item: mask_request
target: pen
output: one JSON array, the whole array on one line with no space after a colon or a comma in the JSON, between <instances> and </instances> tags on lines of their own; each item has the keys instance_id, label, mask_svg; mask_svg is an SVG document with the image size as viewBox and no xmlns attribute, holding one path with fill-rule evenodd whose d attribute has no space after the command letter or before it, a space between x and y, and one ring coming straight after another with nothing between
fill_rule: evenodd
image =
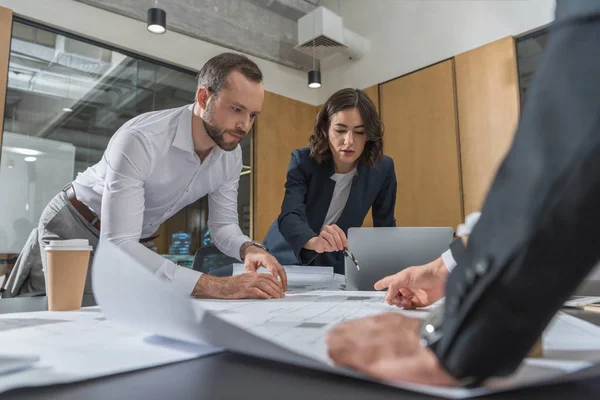
<instances>
[{"instance_id":1,"label":"pen","mask_svg":"<svg viewBox=\"0 0 600 400\"><path fill-rule=\"evenodd\" d=\"M348 248L345 248L344 251L344 255L352 260L352 261L355 265L357 269L357 270L361 270L360 269L359 265L356 259L352 253L350 252Z\"/></svg>"}]
</instances>

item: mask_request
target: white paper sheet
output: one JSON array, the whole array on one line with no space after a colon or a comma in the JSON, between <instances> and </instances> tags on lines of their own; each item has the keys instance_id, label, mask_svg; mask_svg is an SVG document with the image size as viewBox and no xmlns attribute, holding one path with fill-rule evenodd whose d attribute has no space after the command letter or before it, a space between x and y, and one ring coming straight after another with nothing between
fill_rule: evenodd
<instances>
[{"instance_id":1,"label":"white paper sheet","mask_svg":"<svg viewBox=\"0 0 600 400\"><path fill-rule=\"evenodd\" d=\"M317 291L310 293L289 295L285 298L266 302L245 301L227 302L215 300L195 300L195 306L200 309L213 311L221 318L267 340L272 341L295 352L317 359L326 365L333 366L327 355L324 338L327 331L340 322L360 318L385 312L395 312L415 318L423 318L428 314L428 310L403 310L387 305L384 301L385 292L357 292ZM519 387L529 386L551 381L565 375L593 365L579 358L580 354L569 351L569 347L560 346L556 342L559 338L570 337L573 341L573 335L590 339L595 335L597 343L600 338L600 328L574 317L561 313L555 319L545 337L552 354L556 359L527 359L519 371L508 379L491 380L486 387L477 389L447 388L391 382L387 384L401 388L451 398L466 398Z\"/></svg>"},{"instance_id":2,"label":"white paper sheet","mask_svg":"<svg viewBox=\"0 0 600 400\"><path fill-rule=\"evenodd\" d=\"M560 312L552 321L543 336L543 347L546 357L563 360L577 360L600 361L600 335L598 327L590 323L570 315Z\"/></svg>"},{"instance_id":3,"label":"white paper sheet","mask_svg":"<svg viewBox=\"0 0 600 400\"><path fill-rule=\"evenodd\" d=\"M334 281L334 276L333 267L298 266L283 266L287 276L288 289L291 291L301 291L326 289L330 287ZM233 264L233 275L237 275L245 272L244 264ZM263 273L268 273L268 269L262 268L257 271Z\"/></svg>"},{"instance_id":4,"label":"white paper sheet","mask_svg":"<svg viewBox=\"0 0 600 400\"><path fill-rule=\"evenodd\" d=\"M96 301L100 305L107 318L133 328L176 339L196 343L207 343L203 339L202 328L198 329L198 322L203 319L202 311L196 316L189 300L182 294L178 294L169 285L161 284L157 277L152 274L129 255L110 243L106 242L99 246L94 257L93 276L93 289Z\"/></svg>"},{"instance_id":5,"label":"white paper sheet","mask_svg":"<svg viewBox=\"0 0 600 400\"><path fill-rule=\"evenodd\" d=\"M582 307L588 305L600 303L600 297L586 296L574 296L564 303L565 308L566 307Z\"/></svg>"},{"instance_id":6,"label":"white paper sheet","mask_svg":"<svg viewBox=\"0 0 600 400\"><path fill-rule=\"evenodd\" d=\"M229 302L210 300L195 300L194 305L199 310L210 310L218 317L259 337L277 344L292 351L315 359L329 366L333 365L327 354L325 343L325 335L330 328L342 322L387 312L396 312L415 317L423 317L428 313L424 311L402 310L388 305L384 299L385 293L379 292L314 291L309 293L287 294L285 298L272 301L241 301Z\"/></svg>"},{"instance_id":7,"label":"white paper sheet","mask_svg":"<svg viewBox=\"0 0 600 400\"><path fill-rule=\"evenodd\" d=\"M328 290L345 290L346 288L346 279L345 275L335 273L334 276L333 280L331 284L327 289Z\"/></svg>"},{"instance_id":8,"label":"white paper sheet","mask_svg":"<svg viewBox=\"0 0 600 400\"><path fill-rule=\"evenodd\" d=\"M384 292L330 292L324 291L289 295L282 299L263 301L237 301L193 300L172 290L170 286L151 275L141 266L110 245L104 244L98 250L94 267L94 290L106 315L138 329L155 332L166 336L198 343L202 341L234 351L368 380L373 380L355 372L335 367L328 358L324 339L325 333L334 325L340 322L383 312L400 312L415 316L424 316L427 311L402 311L389 306L383 301ZM401 383L382 383L409 390L451 398L465 398L568 378L568 374L583 369L593 364L588 362L552 360L526 360L518 373L509 378L491 381L484 387L476 389L447 388ZM558 334L580 334L580 329L568 330L568 323L559 328ZM131 285L134 280L138 285Z\"/></svg>"},{"instance_id":9,"label":"white paper sheet","mask_svg":"<svg viewBox=\"0 0 600 400\"><path fill-rule=\"evenodd\" d=\"M146 332L129 328L106 319L98 306L71 312L37 312L6 314L0 316L0 326L6 327L0 333L0 342L5 344L0 351L0 355L7 356L12 355L16 356L29 355L39 357L39 361L31 368L5 375L0 375L0 393L15 388L73 382L187 360L221 351L211 346L197 345L184 347L166 346L163 340Z\"/></svg>"}]
</instances>

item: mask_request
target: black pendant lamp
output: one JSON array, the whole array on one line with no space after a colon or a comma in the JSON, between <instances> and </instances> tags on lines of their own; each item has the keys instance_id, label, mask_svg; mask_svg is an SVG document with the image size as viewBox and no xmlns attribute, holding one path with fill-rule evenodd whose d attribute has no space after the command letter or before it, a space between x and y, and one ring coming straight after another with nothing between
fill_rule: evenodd
<instances>
[{"instance_id":1,"label":"black pendant lamp","mask_svg":"<svg viewBox=\"0 0 600 400\"><path fill-rule=\"evenodd\" d=\"M316 69L316 51L315 34L316 16L313 19L313 66L312 70L308 72L308 87L312 89L321 88L321 76L320 69Z\"/></svg>"},{"instance_id":2,"label":"black pendant lamp","mask_svg":"<svg viewBox=\"0 0 600 400\"><path fill-rule=\"evenodd\" d=\"M147 12L147 30L152 33L157 34L162 34L166 32L166 12L162 9L158 8L158 1L156 1L154 8L149 8Z\"/></svg>"},{"instance_id":3,"label":"black pendant lamp","mask_svg":"<svg viewBox=\"0 0 600 400\"><path fill-rule=\"evenodd\" d=\"M308 74L308 84L309 88L320 88L321 86L321 75L320 70L310 70Z\"/></svg>"}]
</instances>

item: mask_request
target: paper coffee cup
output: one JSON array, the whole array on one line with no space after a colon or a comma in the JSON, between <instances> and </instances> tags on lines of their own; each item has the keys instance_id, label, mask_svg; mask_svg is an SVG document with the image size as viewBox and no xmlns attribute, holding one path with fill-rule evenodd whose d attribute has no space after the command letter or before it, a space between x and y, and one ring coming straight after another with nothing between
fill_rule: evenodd
<instances>
[{"instance_id":1,"label":"paper coffee cup","mask_svg":"<svg viewBox=\"0 0 600 400\"><path fill-rule=\"evenodd\" d=\"M81 306L86 279L90 255L92 249L87 239L68 240L50 241L49 245L45 246L46 256L46 286L48 301L48 309L51 311L62 311L79 310Z\"/></svg>"}]
</instances>

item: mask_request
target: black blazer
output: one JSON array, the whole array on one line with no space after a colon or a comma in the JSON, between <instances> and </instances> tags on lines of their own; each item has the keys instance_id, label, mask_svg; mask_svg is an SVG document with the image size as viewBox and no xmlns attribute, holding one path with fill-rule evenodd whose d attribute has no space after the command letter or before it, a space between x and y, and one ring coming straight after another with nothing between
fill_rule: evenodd
<instances>
[{"instance_id":1,"label":"black blazer","mask_svg":"<svg viewBox=\"0 0 600 400\"><path fill-rule=\"evenodd\" d=\"M505 375L514 371L539 337L555 313L591 270L600 257L600 120L600 0L570 0L558 2L556 11L558 20L553 26L550 39L532 85L512 147L499 169L483 206L481 217L470 236L466 250L459 241L452 245L457 264L447 282L444 320L441 340L432 346L444 367L454 376L473 382L479 382L491 376Z\"/></svg>"},{"instance_id":2,"label":"black blazer","mask_svg":"<svg viewBox=\"0 0 600 400\"><path fill-rule=\"evenodd\" d=\"M318 236L326 216L333 194L335 183L330 177L334 174L334 163L332 159L319 163L310 157L308 147L293 151L289 165L281 213L277 221L279 231L300 265L333 266L336 273L344 273L344 258L342 252L335 252L319 254L302 248L311 237ZM397 185L393 160L385 155L372 169L362 162L357 167L358 171L353 180L349 197L345 207L336 224L347 234L349 227L361 227L371 205L374 227L388 227L396 225L394 214ZM277 233L272 231L265 240L265 244L268 249L276 247Z\"/></svg>"}]
</instances>

